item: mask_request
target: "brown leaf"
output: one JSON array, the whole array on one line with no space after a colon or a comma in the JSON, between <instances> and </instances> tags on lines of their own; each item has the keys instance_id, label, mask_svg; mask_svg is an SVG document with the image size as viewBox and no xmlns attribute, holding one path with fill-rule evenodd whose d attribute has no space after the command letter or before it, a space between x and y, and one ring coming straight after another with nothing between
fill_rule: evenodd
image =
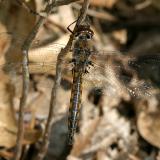
<instances>
[{"instance_id":1,"label":"brown leaf","mask_svg":"<svg viewBox=\"0 0 160 160\"><path fill-rule=\"evenodd\" d=\"M26 144L31 144L35 143L39 140L42 135L42 130L28 129L27 128L24 134L24 138L23 143Z\"/></svg>"},{"instance_id":2,"label":"brown leaf","mask_svg":"<svg viewBox=\"0 0 160 160\"><path fill-rule=\"evenodd\" d=\"M160 148L160 117L159 119L160 115L159 106L155 109L154 110L155 106L152 102L152 105L151 103L149 107L148 104L142 104L148 106L147 107L147 109L145 106L145 109L139 112L141 113L138 114L138 118L137 123L138 129L142 137L151 144L159 148ZM141 106L143 105L139 106L141 108L143 107Z\"/></svg>"}]
</instances>

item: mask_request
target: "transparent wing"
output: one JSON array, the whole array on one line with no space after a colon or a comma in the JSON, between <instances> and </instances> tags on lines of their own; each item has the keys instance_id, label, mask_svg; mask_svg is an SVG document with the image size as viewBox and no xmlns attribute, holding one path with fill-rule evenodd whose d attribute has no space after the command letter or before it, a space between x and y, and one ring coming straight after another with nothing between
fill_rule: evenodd
<instances>
[{"instance_id":1,"label":"transparent wing","mask_svg":"<svg viewBox=\"0 0 160 160\"><path fill-rule=\"evenodd\" d=\"M143 72L143 74L148 72L145 68L143 63L139 63L138 59L125 56L110 56L106 55L105 58L99 57L94 58L92 62L93 62L93 66L88 67L88 73L83 74L83 86L86 88L97 88L97 91L106 96L119 96L127 93L131 96L137 98L152 96L153 92L158 89L157 85L153 82L152 81L150 76L146 77L142 77L141 72ZM62 67L63 65L62 74L64 79L69 79L72 84L72 65L69 61L65 60L67 61L61 61L63 62ZM147 67L153 68L152 69L151 73L156 72L158 67L160 66L160 63L158 63L153 67L152 63L147 63ZM51 63L49 68L49 64L45 64L48 68L47 73L49 70L51 71L55 70L55 63ZM37 67L41 68L45 66L43 66L38 65L37 63ZM138 66L139 70L134 68L134 66ZM52 86L52 84L48 84L48 87ZM32 64L34 68L36 65ZM101 89L103 90L98 90Z\"/></svg>"},{"instance_id":2,"label":"transparent wing","mask_svg":"<svg viewBox=\"0 0 160 160\"><path fill-rule=\"evenodd\" d=\"M144 67L143 64L139 64L133 59L127 57L121 56L122 59L126 58L127 66L120 64L114 63L115 60L116 62L116 57L108 58L108 61L104 62L105 61L97 60L97 62L94 58L93 65L95 66L90 66L90 68L88 68L88 73L83 74L83 88L88 88L92 89L93 88L97 88L97 94L102 94L106 96L117 97L124 95L127 93L131 96L137 98L145 98L151 96L158 87L155 83L151 81L150 77L146 78L142 78L140 73L139 73L129 65L131 61L134 62L135 65L139 65L139 68L141 72L146 72ZM63 71L62 76L64 79L68 78L72 84L72 74L71 70L72 66L68 65L68 66L63 67ZM51 84L47 84L46 87L48 86L49 87L53 85ZM148 67L152 67L151 64L148 64ZM151 71L153 72L154 71L155 73L155 68ZM159 64L157 64L157 68ZM98 90L101 89L103 90Z\"/></svg>"},{"instance_id":3,"label":"transparent wing","mask_svg":"<svg viewBox=\"0 0 160 160\"><path fill-rule=\"evenodd\" d=\"M88 73L83 75L83 82L85 87L91 87L102 88L102 94L109 96L109 95L113 96L114 95L120 95L124 92L128 92L131 96L138 97L142 97L151 96L153 92L152 92L154 88L158 89L155 85L147 75L149 73L146 69L147 67L151 69L150 73L154 74L157 70L159 71L160 58L159 54L154 55L150 56L132 57L122 55L120 52L114 51L92 51L92 55L90 60L93 62L93 66L87 67ZM54 44L48 45L44 47L37 48L40 44L38 40L35 40L32 45L34 49L29 52L29 56L30 64L29 62L30 73L40 73L55 74L55 69L57 56L59 52L64 46L63 44ZM17 72L21 73L21 65L22 67L21 59L16 60L16 61L4 63L1 63L1 70L7 71L9 73L16 75ZM70 56L62 60L62 74L64 78L72 79L72 70L73 65L71 62L71 53ZM1 35L4 39L12 39L13 43L12 47L15 48L21 46L24 40L24 37L16 37L9 33L0 34L1 39ZM52 86L48 83L48 87Z\"/></svg>"},{"instance_id":4,"label":"transparent wing","mask_svg":"<svg viewBox=\"0 0 160 160\"><path fill-rule=\"evenodd\" d=\"M125 92L129 93L129 95L136 98L152 96L155 90L159 90L157 84L155 84L152 80L150 76L146 76L146 77L142 76L142 72L144 75L148 74L148 70L146 69L144 65L149 68L153 68L150 72L155 74L156 75L155 71L159 71L160 63L160 57L158 61L157 55L153 55L151 60L151 58L147 60L147 56L143 56L143 61L139 61L140 57L132 57L120 55L116 56L117 55L113 55L111 56L107 56L107 61L102 63L97 63L98 61L94 63L95 67L94 67L88 72L91 74L86 74L85 77L86 77L84 81L93 80L89 82L93 84L98 88L103 88L103 91L100 93L109 96L116 96L124 94ZM154 67L152 61L154 60L152 59L157 59L157 63L154 63ZM134 68L133 66L138 66L139 70ZM147 61L146 65L145 61Z\"/></svg>"}]
</instances>

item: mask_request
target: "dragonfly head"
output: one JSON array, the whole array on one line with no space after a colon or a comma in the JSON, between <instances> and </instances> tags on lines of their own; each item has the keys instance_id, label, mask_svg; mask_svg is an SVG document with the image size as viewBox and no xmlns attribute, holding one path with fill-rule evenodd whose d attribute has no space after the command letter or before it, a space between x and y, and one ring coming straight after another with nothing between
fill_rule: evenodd
<instances>
[{"instance_id":1,"label":"dragonfly head","mask_svg":"<svg viewBox=\"0 0 160 160\"><path fill-rule=\"evenodd\" d=\"M78 28L76 33L75 36L77 38L80 40L91 40L94 34L95 33L91 30L89 25L80 25Z\"/></svg>"}]
</instances>

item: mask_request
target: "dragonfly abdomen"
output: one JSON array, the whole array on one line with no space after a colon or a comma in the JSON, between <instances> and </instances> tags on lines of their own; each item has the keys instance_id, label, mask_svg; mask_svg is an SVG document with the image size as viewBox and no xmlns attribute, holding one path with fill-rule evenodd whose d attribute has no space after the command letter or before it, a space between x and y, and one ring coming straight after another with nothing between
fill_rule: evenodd
<instances>
[{"instance_id":1,"label":"dragonfly abdomen","mask_svg":"<svg viewBox=\"0 0 160 160\"><path fill-rule=\"evenodd\" d=\"M71 144L72 146L73 142L74 134L77 130L78 123L79 119L79 113L81 105L82 86L82 74L78 70L74 68L73 71L73 82L71 94L70 104L69 113L68 121L69 137L69 144Z\"/></svg>"}]
</instances>

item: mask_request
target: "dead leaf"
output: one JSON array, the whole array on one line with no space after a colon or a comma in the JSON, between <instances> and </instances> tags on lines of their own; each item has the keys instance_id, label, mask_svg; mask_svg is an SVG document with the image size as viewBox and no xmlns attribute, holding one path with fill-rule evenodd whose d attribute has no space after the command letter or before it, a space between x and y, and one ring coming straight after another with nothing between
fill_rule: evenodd
<instances>
[{"instance_id":1,"label":"dead leaf","mask_svg":"<svg viewBox=\"0 0 160 160\"><path fill-rule=\"evenodd\" d=\"M146 105L144 109L145 110L140 111L138 114L137 124L140 135L147 141L154 146L160 148L160 117L159 119L160 115L159 107L158 105L157 109L153 109L155 108L155 104L152 103L149 107L148 104L144 103L143 105ZM145 106L139 105L139 108L141 108Z\"/></svg>"}]
</instances>

